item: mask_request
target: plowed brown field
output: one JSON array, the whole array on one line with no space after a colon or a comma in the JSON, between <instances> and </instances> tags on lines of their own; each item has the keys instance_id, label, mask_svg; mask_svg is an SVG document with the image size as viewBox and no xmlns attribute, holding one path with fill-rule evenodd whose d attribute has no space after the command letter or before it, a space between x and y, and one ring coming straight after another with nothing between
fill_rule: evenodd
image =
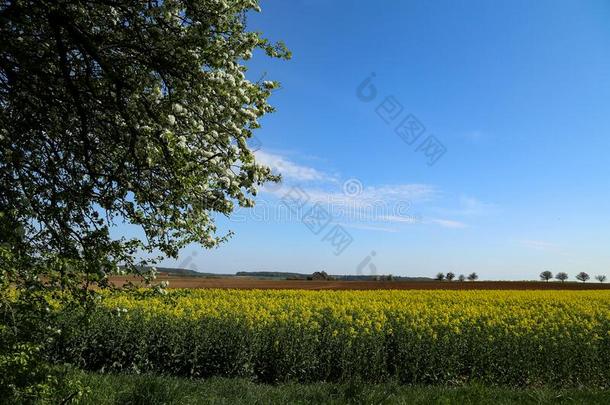
<instances>
[{"instance_id":1,"label":"plowed brown field","mask_svg":"<svg viewBox=\"0 0 610 405\"><path fill-rule=\"evenodd\" d=\"M475 289L482 290L591 290L610 289L610 283L547 282L525 281L510 281L442 282L431 281L427 282L389 281L351 281L297 280L270 280L245 277L222 277L216 278L177 276L159 276L156 281L169 281L169 288L214 288L237 289L294 289L317 290L363 290L386 289L407 289L420 290L424 289L469 290ZM111 280L117 285L121 285L129 278L125 277L115 277Z\"/></svg>"}]
</instances>

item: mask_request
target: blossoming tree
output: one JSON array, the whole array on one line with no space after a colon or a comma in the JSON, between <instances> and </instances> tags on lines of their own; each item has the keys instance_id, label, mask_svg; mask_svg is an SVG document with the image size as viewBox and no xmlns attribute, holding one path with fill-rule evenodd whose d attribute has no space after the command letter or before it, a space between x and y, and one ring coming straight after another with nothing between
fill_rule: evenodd
<instances>
[{"instance_id":1,"label":"blossoming tree","mask_svg":"<svg viewBox=\"0 0 610 405\"><path fill-rule=\"evenodd\" d=\"M278 83L271 81L253 81L246 77L246 63L257 50L271 57L290 58L290 52L280 43L275 44L246 29L246 14L259 10L256 0L58 1L0 1L0 283L3 293L3 323L9 320L7 289L10 284L25 292L46 291L52 287L90 291L82 286L107 284L107 276L123 265L135 270L134 252L150 252L176 258L180 248L195 241L210 249L231 235L217 231L213 214L230 215L235 206L251 206L259 185L278 179L268 168L257 163L249 142L263 115L274 110L266 101ZM113 237L110 231L115 222L125 222L142 228L142 238ZM41 313L49 309L45 299L39 299Z\"/></svg>"}]
</instances>

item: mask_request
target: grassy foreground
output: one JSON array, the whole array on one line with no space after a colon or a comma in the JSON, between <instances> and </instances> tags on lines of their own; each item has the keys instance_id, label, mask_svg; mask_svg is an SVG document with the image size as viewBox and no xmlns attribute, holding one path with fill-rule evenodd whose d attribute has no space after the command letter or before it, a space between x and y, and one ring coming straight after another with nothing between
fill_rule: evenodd
<instances>
[{"instance_id":1,"label":"grassy foreground","mask_svg":"<svg viewBox=\"0 0 610 405\"><path fill-rule=\"evenodd\" d=\"M259 404L330 403L334 404L353 403L376 404L486 404L491 403L495 405L508 404L595 404L610 403L610 391L592 390L511 389L473 385L463 387L403 386L391 383L372 385L356 383L338 384L321 383L311 384L287 384L275 385L257 384L244 379L216 378L198 380L146 375L119 375L83 373L78 375L91 391L78 402L84 404Z\"/></svg>"}]
</instances>

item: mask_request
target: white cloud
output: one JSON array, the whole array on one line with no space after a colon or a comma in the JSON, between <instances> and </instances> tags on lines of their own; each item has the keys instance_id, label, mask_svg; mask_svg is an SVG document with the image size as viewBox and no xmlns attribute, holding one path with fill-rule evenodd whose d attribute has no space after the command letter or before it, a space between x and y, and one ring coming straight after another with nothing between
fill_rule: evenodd
<instances>
[{"instance_id":1,"label":"white cloud","mask_svg":"<svg viewBox=\"0 0 610 405\"><path fill-rule=\"evenodd\" d=\"M348 222L354 228L393 232L396 230L383 226L383 222L400 224L431 223L450 228L462 228L467 226L460 222L444 219L437 219L430 221L423 221L421 215L414 215L413 206L436 198L441 193L432 185L417 183L374 185L367 185L356 179L351 179L343 183L334 177L314 168L297 164L282 155L259 151L255 153L259 162L269 166L275 171L283 174L283 183L263 188L262 192L280 199L295 194L309 207L319 203L335 221ZM465 200L464 204L472 207L476 205L472 200Z\"/></svg>"},{"instance_id":2,"label":"white cloud","mask_svg":"<svg viewBox=\"0 0 610 405\"><path fill-rule=\"evenodd\" d=\"M327 203L361 207L362 206L379 206L393 203L397 204L401 203L404 209L414 202L419 202L428 200L432 198L436 191L434 187L423 184L404 184L400 185L386 185L378 187L371 186L363 188L360 192L353 195L340 190L336 191L328 191L320 189L305 189L313 202Z\"/></svg>"},{"instance_id":3,"label":"white cloud","mask_svg":"<svg viewBox=\"0 0 610 405\"><path fill-rule=\"evenodd\" d=\"M485 203L473 197L465 196L460 196L460 204L462 211L462 215L479 215L488 213L496 207L493 204Z\"/></svg>"},{"instance_id":4,"label":"white cloud","mask_svg":"<svg viewBox=\"0 0 610 405\"><path fill-rule=\"evenodd\" d=\"M398 215L383 215L377 218L382 221L401 223L406 223L413 224L421 222L421 218L417 216L413 215L402 216Z\"/></svg>"},{"instance_id":5,"label":"white cloud","mask_svg":"<svg viewBox=\"0 0 610 405\"><path fill-rule=\"evenodd\" d=\"M446 219L433 218L428 221L446 228L451 228L455 229L462 228L466 228L467 226L465 223L458 221Z\"/></svg>"},{"instance_id":6,"label":"white cloud","mask_svg":"<svg viewBox=\"0 0 610 405\"><path fill-rule=\"evenodd\" d=\"M276 187L262 190L282 198L294 188L299 190L299 194L307 195L307 201L312 204L319 203L323 205L344 209L361 209L365 208L370 211L385 215L402 215L409 212L412 204L429 200L436 194L436 189L432 186L421 184L409 184L363 188L361 192L354 195L343 192L341 185L333 184L332 189L311 187L292 182L283 182L280 187Z\"/></svg>"},{"instance_id":7,"label":"white cloud","mask_svg":"<svg viewBox=\"0 0 610 405\"><path fill-rule=\"evenodd\" d=\"M491 214L498 210L495 204L486 203L476 198L463 195L459 199L459 208L434 208L433 210L440 215L455 216L483 216Z\"/></svg>"},{"instance_id":8,"label":"white cloud","mask_svg":"<svg viewBox=\"0 0 610 405\"><path fill-rule=\"evenodd\" d=\"M329 191L320 189L297 186L284 185L281 189L270 191L277 197L282 198L287 195L299 195L302 201L309 205L318 204L331 214L332 218L340 218L345 221L378 222L416 222L412 206L416 202L428 199L433 192L433 188L422 185L405 185L393 187L386 186L382 187L364 189L359 195L350 195L340 191Z\"/></svg>"},{"instance_id":9,"label":"white cloud","mask_svg":"<svg viewBox=\"0 0 610 405\"><path fill-rule=\"evenodd\" d=\"M371 186L362 185L361 190L353 194L346 194L339 183L337 178L312 167L296 164L284 156L260 150L255 152L258 163L271 167L274 172L282 175L285 191L279 191L282 195L294 184L303 188L310 196L314 202L350 201L370 203L376 201L400 200L412 202L417 201L425 201L431 199L437 192L433 186L418 183L393 185ZM322 187L314 188L300 184L307 182L318 182L332 184L332 191Z\"/></svg>"},{"instance_id":10,"label":"white cloud","mask_svg":"<svg viewBox=\"0 0 610 405\"><path fill-rule=\"evenodd\" d=\"M415 202L426 201L432 199L437 192L435 187L429 185L413 183L415 184L386 185L379 187L370 187L365 189L363 194L370 196L372 198L393 198L399 200L405 200Z\"/></svg>"},{"instance_id":11,"label":"white cloud","mask_svg":"<svg viewBox=\"0 0 610 405\"><path fill-rule=\"evenodd\" d=\"M559 247L555 244L547 241L537 240L533 240L528 239L524 240L520 240L519 243L523 246L534 249L539 250L552 250L557 248Z\"/></svg>"},{"instance_id":12,"label":"white cloud","mask_svg":"<svg viewBox=\"0 0 610 405\"><path fill-rule=\"evenodd\" d=\"M316 181L329 181L333 179L332 177L313 168L297 164L279 155L259 150L255 152L256 159L259 163L270 167L274 173L278 173L282 175L285 181L289 179L303 182Z\"/></svg>"}]
</instances>

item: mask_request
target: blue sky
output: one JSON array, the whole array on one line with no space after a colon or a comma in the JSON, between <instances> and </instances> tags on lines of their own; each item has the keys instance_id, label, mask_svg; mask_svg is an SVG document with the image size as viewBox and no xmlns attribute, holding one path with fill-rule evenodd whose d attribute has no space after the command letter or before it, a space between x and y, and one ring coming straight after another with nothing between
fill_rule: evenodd
<instances>
[{"instance_id":1,"label":"blue sky","mask_svg":"<svg viewBox=\"0 0 610 405\"><path fill-rule=\"evenodd\" d=\"M292 61L274 61L257 53L251 62L250 78L255 81L265 72L268 79L281 81L282 87L270 98L277 111L262 120L263 127L257 132L259 159L284 173L284 183L261 191L257 210L239 210L232 219L219 219L220 228L236 232L230 242L210 252L196 246L184 249L179 260L163 262L208 272L231 273L244 270L313 272L321 269L333 274L375 273L428 277L439 271L461 273L476 271L485 279L532 279L543 270L610 274L610 198L608 153L610 142L610 4L606 1L365 1L275 0L261 2L262 12L249 18L249 28L263 32L270 40L284 40L293 53ZM426 130L410 145L395 133L396 126L411 113ZM316 235L301 220L317 202L326 215L327 225ZM284 207L285 196L295 187L309 197L303 209L294 213ZM432 134L446 151L432 166L421 147ZM376 97L367 103L358 97L358 86L372 74ZM336 225L351 241L339 255L332 243Z\"/></svg>"}]
</instances>

